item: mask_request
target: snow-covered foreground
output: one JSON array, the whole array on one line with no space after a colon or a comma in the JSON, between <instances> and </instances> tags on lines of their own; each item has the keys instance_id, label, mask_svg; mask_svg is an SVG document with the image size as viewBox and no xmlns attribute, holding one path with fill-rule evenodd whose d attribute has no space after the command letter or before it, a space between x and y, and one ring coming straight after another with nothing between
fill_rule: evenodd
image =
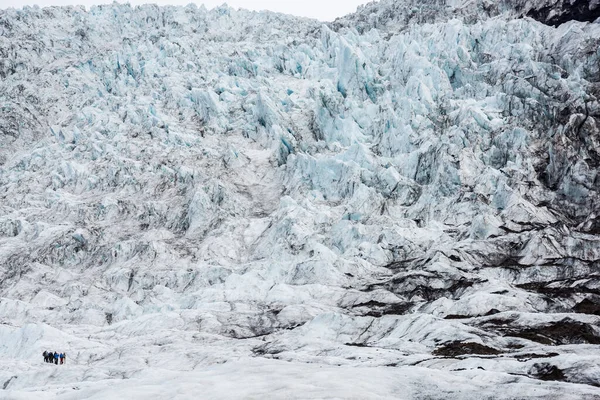
<instances>
[{"instance_id":1,"label":"snow-covered foreground","mask_svg":"<svg viewBox=\"0 0 600 400\"><path fill-rule=\"evenodd\" d=\"M464 367L447 370L416 366L381 366L381 359L389 359L392 354L376 354L380 351L354 351L354 357L342 357L331 352L311 361L302 362L250 357L246 355L249 346L261 346L262 339L236 341L198 334L186 334L173 330L158 329L154 331L121 336L112 329L105 329L84 339L44 326L28 325L20 329L2 327L1 336L4 354L12 352L14 364L2 363L2 373L17 373L10 381L10 389L1 392L1 399L63 398L68 399L145 399L149 398L172 399L262 399L266 398L291 399L519 399L524 397L542 399L598 399L598 392L592 387L585 385L545 382L516 375L485 370L472 361L465 363ZM63 342L66 347L75 349L66 365L52 365L39 363L39 355L28 350L38 346Z\"/></svg>"},{"instance_id":2,"label":"snow-covered foreground","mask_svg":"<svg viewBox=\"0 0 600 400\"><path fill-rule=\"evenodd\" d=\"M56 8L0 11L0 358L0 398L320 398L595 399L600 395L600 25L559 5L549 14L545 2L384 1L329 24L282 15L221 8L101 6L90 9ZM43 350L67 351L67 366L53 366L42 363Z\"/></svg>"},{"instance_id":3,"label":"snow-covered foreground","mask_svg":"<svg viewBox=\"0 0 600 400\"><path fill-rule=\"evenodd\" d=\"M146 399L150 398L171 399L262 399L266 398L287 399L463 399L469 398L486 399L519 399L524 397L541 399L574 400L597 398L597 392L588 387L577 385L567 388L555 383L542 383L534 380L507 375L501 376L480 371L473 371L452 373L419 367L375 368L303 364L269 360L241 359L218 365L183 372L154 368L135 372L127 380L106 380L74 384L51 384L42 389L34 387L25 391L6 391L1 398L12 399L52 398L71 399ZM66 378L77 367L66 367L55 375L60 378Z\"/></svg>"}]
</instances>

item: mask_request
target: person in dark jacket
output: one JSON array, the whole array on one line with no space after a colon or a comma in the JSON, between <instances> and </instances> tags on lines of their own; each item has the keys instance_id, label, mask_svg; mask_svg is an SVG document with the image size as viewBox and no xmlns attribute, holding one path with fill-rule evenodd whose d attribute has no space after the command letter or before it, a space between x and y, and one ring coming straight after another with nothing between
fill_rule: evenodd
<instances>
[{"instance_id":1,"label":"person in dark jacket","mask_svg":"<svg viewBox=\"0 0 600 400\"><path fill-rule=\"evenodd\" d=\"M44 351L43 354L44 362L46 362L47 364L48 360L48 355L47 351Z\"/></svg>"},{"instance_id":2,"label":"person in dark jacket","mask_svg":"<svg viewBox=\"0 0 600 400\"><path fill-rule=\"evenodd\" d=\"M57 352L54 352L53 357L54 357L54 361L55 365L58 365L58 362L59 356Z\"/></svg>"}]
</instances>

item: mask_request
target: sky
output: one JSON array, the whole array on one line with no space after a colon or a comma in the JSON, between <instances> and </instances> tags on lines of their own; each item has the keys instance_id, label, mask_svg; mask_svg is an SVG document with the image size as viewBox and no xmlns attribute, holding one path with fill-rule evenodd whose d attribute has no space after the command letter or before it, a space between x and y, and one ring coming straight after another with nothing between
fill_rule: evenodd
<instances>
[{"instance_id":1,"label":"sky","mask_svg":"<svg viewBox=\"0 0 600 400\"><path fill-rule=\"evenodd\" d=\"M236 8L244 8L254 10L268 10L301 16L315 18L324 21L331 21L338 17L354 12L359 5L368 3L371 0L136 0L122 1L119 3L124 3L128 2L133 5L148 3L179 5L186 5L193 2L198 5L203 4L210 9L225 3ZM12 7L19 8L26 5L33 5L37 4L41 7L55 5L84 5L88 7L95 4L107 4L112 3L112 0L0 0L0 8L5 8Z\"/></svg>"}]
</instances>

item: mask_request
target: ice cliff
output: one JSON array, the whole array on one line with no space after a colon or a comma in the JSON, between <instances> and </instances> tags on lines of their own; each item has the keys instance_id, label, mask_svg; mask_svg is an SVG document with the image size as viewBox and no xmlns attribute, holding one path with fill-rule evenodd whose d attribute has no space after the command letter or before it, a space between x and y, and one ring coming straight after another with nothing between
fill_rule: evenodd
<instances>
[{"instance_id":1,"label":"ice cliff","mask_svg":"<svg viewBox=\"0 0 600 400\"><path fill-rule=\"evenodd\" d=\"M208 398L476 398L600 399L600 28L597 1L381 0L329 24L280 14L219 8L110 5L85 9L74 7L0 10L0 340L0 397L22 399L47 393L65 398L192 398L199 390ZM43 364L41 354L45 349L67 350L69 363L61 369Z\"/></svg>"}]
</instances>

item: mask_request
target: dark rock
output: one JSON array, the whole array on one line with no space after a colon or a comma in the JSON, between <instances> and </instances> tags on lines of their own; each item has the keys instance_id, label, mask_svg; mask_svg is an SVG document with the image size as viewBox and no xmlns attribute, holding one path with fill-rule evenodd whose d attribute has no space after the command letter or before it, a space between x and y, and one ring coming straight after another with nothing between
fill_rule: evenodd
<instances>
[{"instance_id":1,"label":"dark rock","mask_svg":"<svg viewBox=\"0 0 600 400\"><path fill-rule=\"evenodd\" d=\"M465 319L470 318L473 316L455 314L450 314L446 316L443 318L449 320L458 319Z\"/></svg>"},{"instance_id":2,"label":"dark rock","mask_svg":"<svg viewBox=\"0 0 600 400\"><path fill-rule=\"evenodd\" d=\"M548 381L565 381L566 378L562 370L554 365L547 363L535 363L531 368L528 373L528 375L537 379Z\"/></svg>"},{"instance_id":3,"label":"dark rock","mask_svg":"<svg viewBox=\"0 0 600 400\"><path fill-rule=\"evenodd\" d=\"M17 376L11 376L8 380L4 382L3 387L4 390L6 390L9 385L10 384L12 380L17 378Z\"/></svg>"},{"instance_id":4,"label":"dark rock","mask_svg":"<svg viewBox=\"0 0 600 400\"><path fill-rule=\"evenodd\" d=\"M435 288L430 283L431 280L438 279L446 280L449 278L443 277L435 277L423 274L411 274L409 275L397 276L384 283L379 283L368 286L366 290L370 291L381 288L391 291L393 293L402 295L409 298L416 297L420 297L427 301L434 301L442 297L453 298L459 298L462 293L467 289L471 287L476 283L483 282L485 279L473 280L465 277L461 277L452 282L445 288Z\"/></svg>"},{"instance_id":5,"label":"dark rock","mask_svg":"<svg viewBox=\"0 0 600 400\"><path fill-rule=\"evenodd\" d=\"M449 319L447 320L456 319L460 319L473 318L481 316L482 315L469 315L453 314L449 314L443 319ZM487 316L494 315L500 313L500 311L496 309L492 309L482 316Z\"/></svg>"},{"instance_id":6,"label":"dark rock","mask_svg":"<svg viewBox=\"0 0 600 400\"><path fill-rule=\"evenodd\" d=\"M552 358L557 356L560 354L552 352L554 353L541 354L533 353L527 353L517 354L512 357L519 359L517 360L521 361L526 361L531 359L544 358Z\"/></svg>"},{"instance_id":7,"label":"dark rock","mask_svg":"<svg viewBox=\"0 0 600 400\"><path fill-rule=\"evenodd\" d=\"M600 282L600 274L596 272L592 272L580 277L577 273L572 276L550 281L540 281L517 285L517 287L527 290L549 295L561 297L567 297L577 293L590 293L600 295L600 291L597 287ZM596 262L579 262L571 265L576 266L586 267L588 271L598 271L600 268L600 263ZM562 260L556 260L554 263L555 266L559 265L561 266L568 261L564 259ZM580 279L585 277L585 280Z\"/></svg>"},{"instance_id":8,"label":"dark rock","mask_svg":"<svg viewBox=\"0 0 600 400\"><path fill-rule=\"evenodd\" d=\"M578 313L600 315L600 302L595 302L590 299L585 299L578 304L572 309Z\"/></svg>"},{"instance_id":9,"label":"dark rock","mask_svg":"<svg viewBox=\"0 0 600 400\"><path fill-rule=\"evenodd\" d=\"M345 343L346 346L357 347L363 347L361 348L370 347L367 344L363 343Z\"/></svg>"},{"instance_id":10,"label":"dark rock","mask_svg":"<svg viewBox=\"0 0 600 400\"><path fill-rule=\"evenodd\" d=\"M465 342L455 341L453 342L449 342L438 348L431 354L438 356L449 357L455 357L463 355L496 355L502 352L491 347L476 343L470 342Z\"/></svg>"},{"instance_id":11,"label":"dark rock","mask_svg":"<svg viewBox=\"0 0 600 400\"><path fill-rule=\"evenodd\" d=\"M365 308L369 310L361 314L361 315L374 317L379 318L385 315L401 315L405 314L410 308L413 304L407 302L390 304L378 302L379 301L368 301L370 302L358 304L353 306L353 309L358 309Z\"/></svg>"},{"instance_id":12,"label":"dark rock","mask_svg":"<svg viewBox=\"0 0 600 400\"><path fill-rule=\"evenodd\" d=\"M600 336L594 328L589 324L569 318L564 319L546 324L536 326L522 327L515 327L511 326L509 321L502 319L485 321L484 325L495 325L498 332L506 336L517 337L548 345L583 344L600 344Z\"/></svg>"}]
</instances>

